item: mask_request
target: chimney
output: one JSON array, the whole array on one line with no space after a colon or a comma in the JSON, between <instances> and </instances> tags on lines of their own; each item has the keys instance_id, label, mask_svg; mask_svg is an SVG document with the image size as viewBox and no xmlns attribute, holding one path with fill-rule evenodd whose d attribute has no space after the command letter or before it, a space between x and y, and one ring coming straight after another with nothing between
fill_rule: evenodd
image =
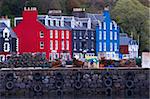
<instances>
[{"instance_id":1,"label":"chimney","mask_svg":"<svg viewBox=\"0 0 150 99\"><path fill-rule=\"evenodd\" d=\"M104 7L104 11L109 11L109 6L108 5Z\"/></svg>"},{"instance_id":2,"label":"chimney","mask_svg":"<svg viewBox=\"0 0 150 99\"><path fill-rule=\"evenodd\" d=\"M0 20L0 22L2 22L6 24L8 28L9 26L10 28L10 19L8 19L8 16L2 16Z\"/></svg>"},{"instance_id":3,"label":"chimney","mask_svg":"<svg viewBox=\"0 0 150 99\"><path fill-rule=\"evenodd\" d=\"M32 21L36 21L37 20L38 12L36 7L24 7L23 16L23 20Z\"/></svg>"},{"instance_id":4,"label":"chimney","mask_svg":"<svg viewBox=\"0 0 150 99\"><path fill-rule=\"evenodd\" d=\"M62 15L62 11L60 10L49 10L48 13L48 15L53 15L51 16L58 15Z\"/></svg>"},{"instance_id":5,"label":"chimney","mask_svg":"<svg viewBox=\"0 0 150 99\"><path fill-rule=\"evenodd\" d=\"M73 16L83 18L85 17L85 13L86 9L84 8L73 8L73 13L72 11Z\"/></svg>"}]
</instances>

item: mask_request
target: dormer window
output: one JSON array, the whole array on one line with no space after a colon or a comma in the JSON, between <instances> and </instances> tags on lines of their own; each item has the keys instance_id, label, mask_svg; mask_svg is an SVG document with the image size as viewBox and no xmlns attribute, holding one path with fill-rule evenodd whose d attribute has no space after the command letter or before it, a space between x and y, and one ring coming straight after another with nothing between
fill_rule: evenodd
<instances>
[{"instance_id":1,"label":"dormer window","mask_svg":"<svg viewBox=\"0 0 150 99\"><path fill-rule=\"evenodd\" d=\"M42 31L40 31L40 38L44 38L44 32Z\"/></svg>"},{"instance_id":2,"label":"dormer window","mask_svg":"<svg viewBox=\"0 0 150 99\"><path fill-rule=\"evenodd\" d=\"M4 33L4 38L9 38L9 33L7 32Z\"/></svg>"},{"instance_id":3,"label":"dormer window","mask_svg":"<svg viewBox=\"0 0 150 99\"><path fill-rule=\"evenodd\" d=\"M83 23L83 26L87 28L87 23Z\"/></svg>"}]
</instances>

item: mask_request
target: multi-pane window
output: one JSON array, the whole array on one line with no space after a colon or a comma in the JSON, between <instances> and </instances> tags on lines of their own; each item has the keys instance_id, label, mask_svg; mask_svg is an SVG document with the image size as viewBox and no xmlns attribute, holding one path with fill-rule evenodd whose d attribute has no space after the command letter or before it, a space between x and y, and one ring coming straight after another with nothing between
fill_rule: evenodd
<instances>
[{"instance_id":1,"label":"multi-pane window","mask_svg":"<svg viewBox=\"0 0 150 99\"><path fill-rule=\"evenodd\" d=\"M73 32L73 36L75 37L72 38L76 39L77 37L76 36L76 32Z\"/></svg>"},{"instance_id":2,"label":"multi-pane window","mask_svg":"<svg viewBox=\"0 0 150 99\"><path fill-rule=\"evenodd\" d=\"M104 30L106 30L106 22L103 22Z\"/></svg>"},{"instance_id":3,"label":"multi-pane window","mask_svg":"<svg viewBox=\"0 0 150 99\"><path fill-rule=\"evenodd\" d=\"M115 30L117 30L117 24L116 23L114 24Z\"/></svg>"},{"instance_id":4,"label":"multi-pane window","mask_svg":"<svg viewBox=\"0 0 150 99\"><path fill-rule=\"evenodd\" d=\"M56 26L59 26L59 20L56 20Z\"/></svg>"},{"instance_id":5,"label":"multi-pane window","mask_svg":"<svg viewBox=\"0 0 150 99\"><path fill-rule=\"evenodd\" d=\"M64 45L64 41L62 41L62 50L64 50L65 46Z\"/></svg>"},{"instance_id":6,"label":"multi-pane window","mask_svg":"<svg viewBox=\"0 0 150 99\"><path fill-rule=\"evenodd\" d=\"M114 32L110 31L110 40L113 40L113 33Z\"/></svg>"},{"instance_id":7,"label":"multi-pane window","mask_svg":"<svg viewBox=\"0 0 150 99\"><path fill-rule=\"evenodd\" d=\"M103 32L104 36L104 40L106 40L106 31Z\"/></svg>"},{"instance_id":8,"label":"multi-pane window","mask_svg":"<svg viewBox=\"0 0 150 99\"><path fill-rule=\"evenodd\" d=\"M110 22L110 30L112 30L112 26L113 26L112 22Z\"/></svg>"},{"instance_id":9,"label":"multi-pane window","mask_svg":"<svg viewBox=\"0 0 150 99\"><path fill-rule=\"evenodd\" d=\"M82 31L80 31L79 34L79 39L82 39Z\"/></svg>"},{"instance_id":10,"label":"multi-pane window","mask_svg":"<svg viewBox=\"0 0 150 99\"><path fill-rule=\"evenodd\" d=\"M99 51L102 51L102 44L103 43L99 42Z\"/></svg>"},{"instance_id":11,"label":"multi-pane window","mask_svg":"<svg viewBox=\"0 0 150 99\"><path fill-rule=\"evenodd\" d=\"M58 30L55 30L55 37L57 40L58 36Z\"/></svg>"},{"instance_id":12,"label":"multi-pane window","mask_svg":"<svg viewBox=\"0 0 150 99\"><path fill-rule=\"evenodd\" d=\"M102 31L99 31L99 40L102 40Z\"/></svg>"},{"instance_id":13,"label":"multi-pane window","mask_svg":"<svg viewBox=\"0 0 150 99\"><path fill-rule=\"evenodd\" d=\"M117 40L117 32L114 32L114 40Z\"/></svg>"},{"instance_id":14,"label":"multi-pane window","mask_svg":"<svg viewBox=\"0 0 150 99\"><path fill-rule=\"evenodd\" d=\"M66 31L66 39L69 39L69 31Z\"/></svg>"},{"instance_id":15,"label":"multi-pane window","mask_svg":"<svg viewBox=\"0 0 150 99\"><path fill-rule=\"evenodd\" d=\"M77 48L76 43L75 41L73 45L74 46L74 50L78 49Z\"/></svg>"},{"instance_id":16,"label":"multi-pane window","mask_svg":"<svg viewBox=\"0 0 150 99\"><path fill-rule=\"evenodd\" d=\"M99 29L102 29L102 23L99 23Z\"/></svg>"},{"instance_id":17,"label":"multi-pane window","mask_svg":"<svg viewBox=\"0 0 150 99\"><path fill-rule=\"evenodd\" d=\"M94 32L91 32L91 39L94 39Z\"/></svg>"},{"instance_id":18,"label":"multi-pane window","mask_svg":"<svg viewBox=\"0 0 150 99\"><path fill-rule=\"evenodd\" d=\"M44 32L42 31L40 31L40 38L44 38Z\"/></svg>"},{"instance_id":19,"label":"multi-pane window","mask_svg":"<svg viewBox=\"0 0 150 99\"><path fill-rule=\"evenodd\" d=\"M106 42L102 43L104 44L104 51L106 51Z\"/></svg>"},{"instance_id":20,"label":"multi-pane window","mask_svg":"<svg viewBox=\"0 0 150 99\"><path fill-rule=\"evenodd\" d=\"M78 50L82 51L82 42L80 42L79 45L80 49Z\"/></svg>"},{"instance_id":21,"label":"multi-pane window","mask_svg":"<svg viewBox=\"0 0 150 99\"><path fill-rule=\"evenodd\" d=\"M50 50L53 50L53 40L50 40Z\"/></svg>"},{"instance_id":22,"label":"multi-pane window","mask_svg":"<svg viewBox=\"0 0 150 99\"><path fill-rule=\"evenodd\" d=\"M64 31L62 31L61 36L63 40L64 38Z\"/></svg>"},{"instance_id":23,"label":"multi-pane window","mask_svg":"<svg viewBox=\"0 0 150 99\"><path fill-rule=\"evenodd\" d=\"M4 32L3 37L5 38L9 38L9 33L8 32Z\"/></svg>"},{"instance_id":24,"label":"multi-pane window","mask_svg":"<svg viewBox=\"0 0 150 99\"><path fill-rule=\"evenodd\" d=\"M58 42L59 41L55 40L55 49L58 50Z\"/></svg>"},{"instance_id":25,"label":"multi-pane window","mask_svg":"<svg viewBox=\"0 0 150 99\"><path fill-rule=\"evenodd\" d=\"M69 41L67 39L66 44L66 49L69 50Z\"/></svg>"},{"instance_id":26,"label":"multi-pane window","mask_svg":"<svg viewBox=\"0 0 150 99\"><path fill-rule=\"evenodd\" d=\"M94 51L94 42L91 42L91 50Z\"/></svg>"},{"instance_id":27,"label":"multi-pane window","mask_svg":"<svg viewBox=\"0 0 150 99\"><path fill-rule=\"evenodd\" d=\"M110 51L113 51L113 45L111 41L110 46Z\"/></svg>"},{"instance_id":28,"label":"multi-pane window","mask_svg":"<svg viewBox=\"0 0 150 99\"><path fill-rule=\"evenodd\" d=\"M115 51L119 51L117 49L117 43L114 43L114 47Z\"/></svg>"},{"instance_id":29,"label":"multi-pane window","mask_svg":"<svg viewBox=\"0 0 150 99\"><path fill-rule=\"evenodd\" d=\"M52 20L50 20L50 26L54 26L54 21Z\"/></svg>"},{"instance_id":30,"label":"multi-pane window","mask_svg":"<svg viewBox=\"0 0 150 99\"><path fill-rule=\"evenodd\" d=\"M53 38L53 30L50 30L50 38Z\"/></svg>"},{"instance_id":31,"label":"multi-pane window","mask_svg":"<svg viewBox=\"0 0 150 99\"><path fill-rule=\"evenodd\" d=\"M4 43L4 52L9 52L10 50L10 44L8 43Z\"/></svg>"},{"instance_id":32,"label":"multi-pane window","mask_svg":"<svg viewBox=\"0 0 150 99\"><path fill-rule=\"evenodd\" d=\"M40 42L40 49L44 49L44 42Z\"/></svg>"}]
</instances>

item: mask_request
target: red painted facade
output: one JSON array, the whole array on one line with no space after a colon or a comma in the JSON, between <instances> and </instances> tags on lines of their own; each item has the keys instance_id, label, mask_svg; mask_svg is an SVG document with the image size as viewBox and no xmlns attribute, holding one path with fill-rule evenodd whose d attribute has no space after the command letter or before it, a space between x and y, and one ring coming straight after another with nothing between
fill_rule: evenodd
<instances>
[{"instance_id":1,"label":"red painted facade","mask_svg":"<svg viewBox=\"0 0 150 99\"><path fill-rule=\"evenodd\" d=\"M67 30L63 30L59 29L57 30L58 32L58 38L55 38L55 32L53 32L53 36L54 37L50 38L50 31L56 31L46 28L43 24L39 22L37 18L38 12L36 9L28 9L23 12L23 21L17 25L14 29L18 37L19 41L19 53L23 53L28 52L35 53L40 52L45 53L47 58L49 59L52 52L55 53L57 52L59 54L57 58L59 58L60 54L61 51L62 53L62 43L61 45L62 40L61 35L62 35L62 31L65 31L64 33L64 37L63 41L65 42L64 45L65 46L64 50L66 50L66 41L69 41L69 49L67 49L70 55L71 55L72 51L71 44L72 44L71 35L71 31ZM66 31L68 31L69 31L69 37L70 38L66 39ZM54 41L53 42L53 48L50 47L50 40ZM58 43L58 49L56 50L55 45L57 39ZM54 50L56 51L52 51L53 50Z\"/></svg>"},{"instance_id":2,"label":"red painted facade","mask_svg":"<svg viewBox=\"0 0 150 99\"><path fill-rule=\"evenodd\" d=\"M128 47L128 45L120 45L120 52L123 54L129 54Z\"/></svg>"}]
</instances>

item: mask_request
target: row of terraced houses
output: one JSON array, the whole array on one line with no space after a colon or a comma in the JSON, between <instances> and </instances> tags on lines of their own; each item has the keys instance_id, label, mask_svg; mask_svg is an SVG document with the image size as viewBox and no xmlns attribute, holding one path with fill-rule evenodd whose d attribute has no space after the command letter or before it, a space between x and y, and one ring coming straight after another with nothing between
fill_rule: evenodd
<instances>
[{"instance_id":1,"label":"row of terraced houses","mask_svg":"<svg viewBox=\"0 0 150 99\"><path fill-rule=\"evenodd\" d=\"M10 26L10 20L6 18L1 18L0 21L0 61L7 60L7 56L11 55L13 53L17 53L21 54L30 52L31 53L42 53L46 55L47 59L52 60L60 58L67 60L71 59L76 56L82 59L85 55L92 56L98 56L99 58L104 57L107 59L111 59L118 60L124 58L134 58L138 57L138 43L134 40L124 33L120 33L120 29L116 22L112 20L107 6L102 13L98 14L86 13L85 9L77 8L73 9L73 13L72 16L67 16L61 15L61 11L57 10L53 10L49 11L48 15L38 15L37 9L33 7L32 8L24 8L23 15L22 17L16 17L14 20L14 29L12 30Z\"/></svg>"}]
</instances>

